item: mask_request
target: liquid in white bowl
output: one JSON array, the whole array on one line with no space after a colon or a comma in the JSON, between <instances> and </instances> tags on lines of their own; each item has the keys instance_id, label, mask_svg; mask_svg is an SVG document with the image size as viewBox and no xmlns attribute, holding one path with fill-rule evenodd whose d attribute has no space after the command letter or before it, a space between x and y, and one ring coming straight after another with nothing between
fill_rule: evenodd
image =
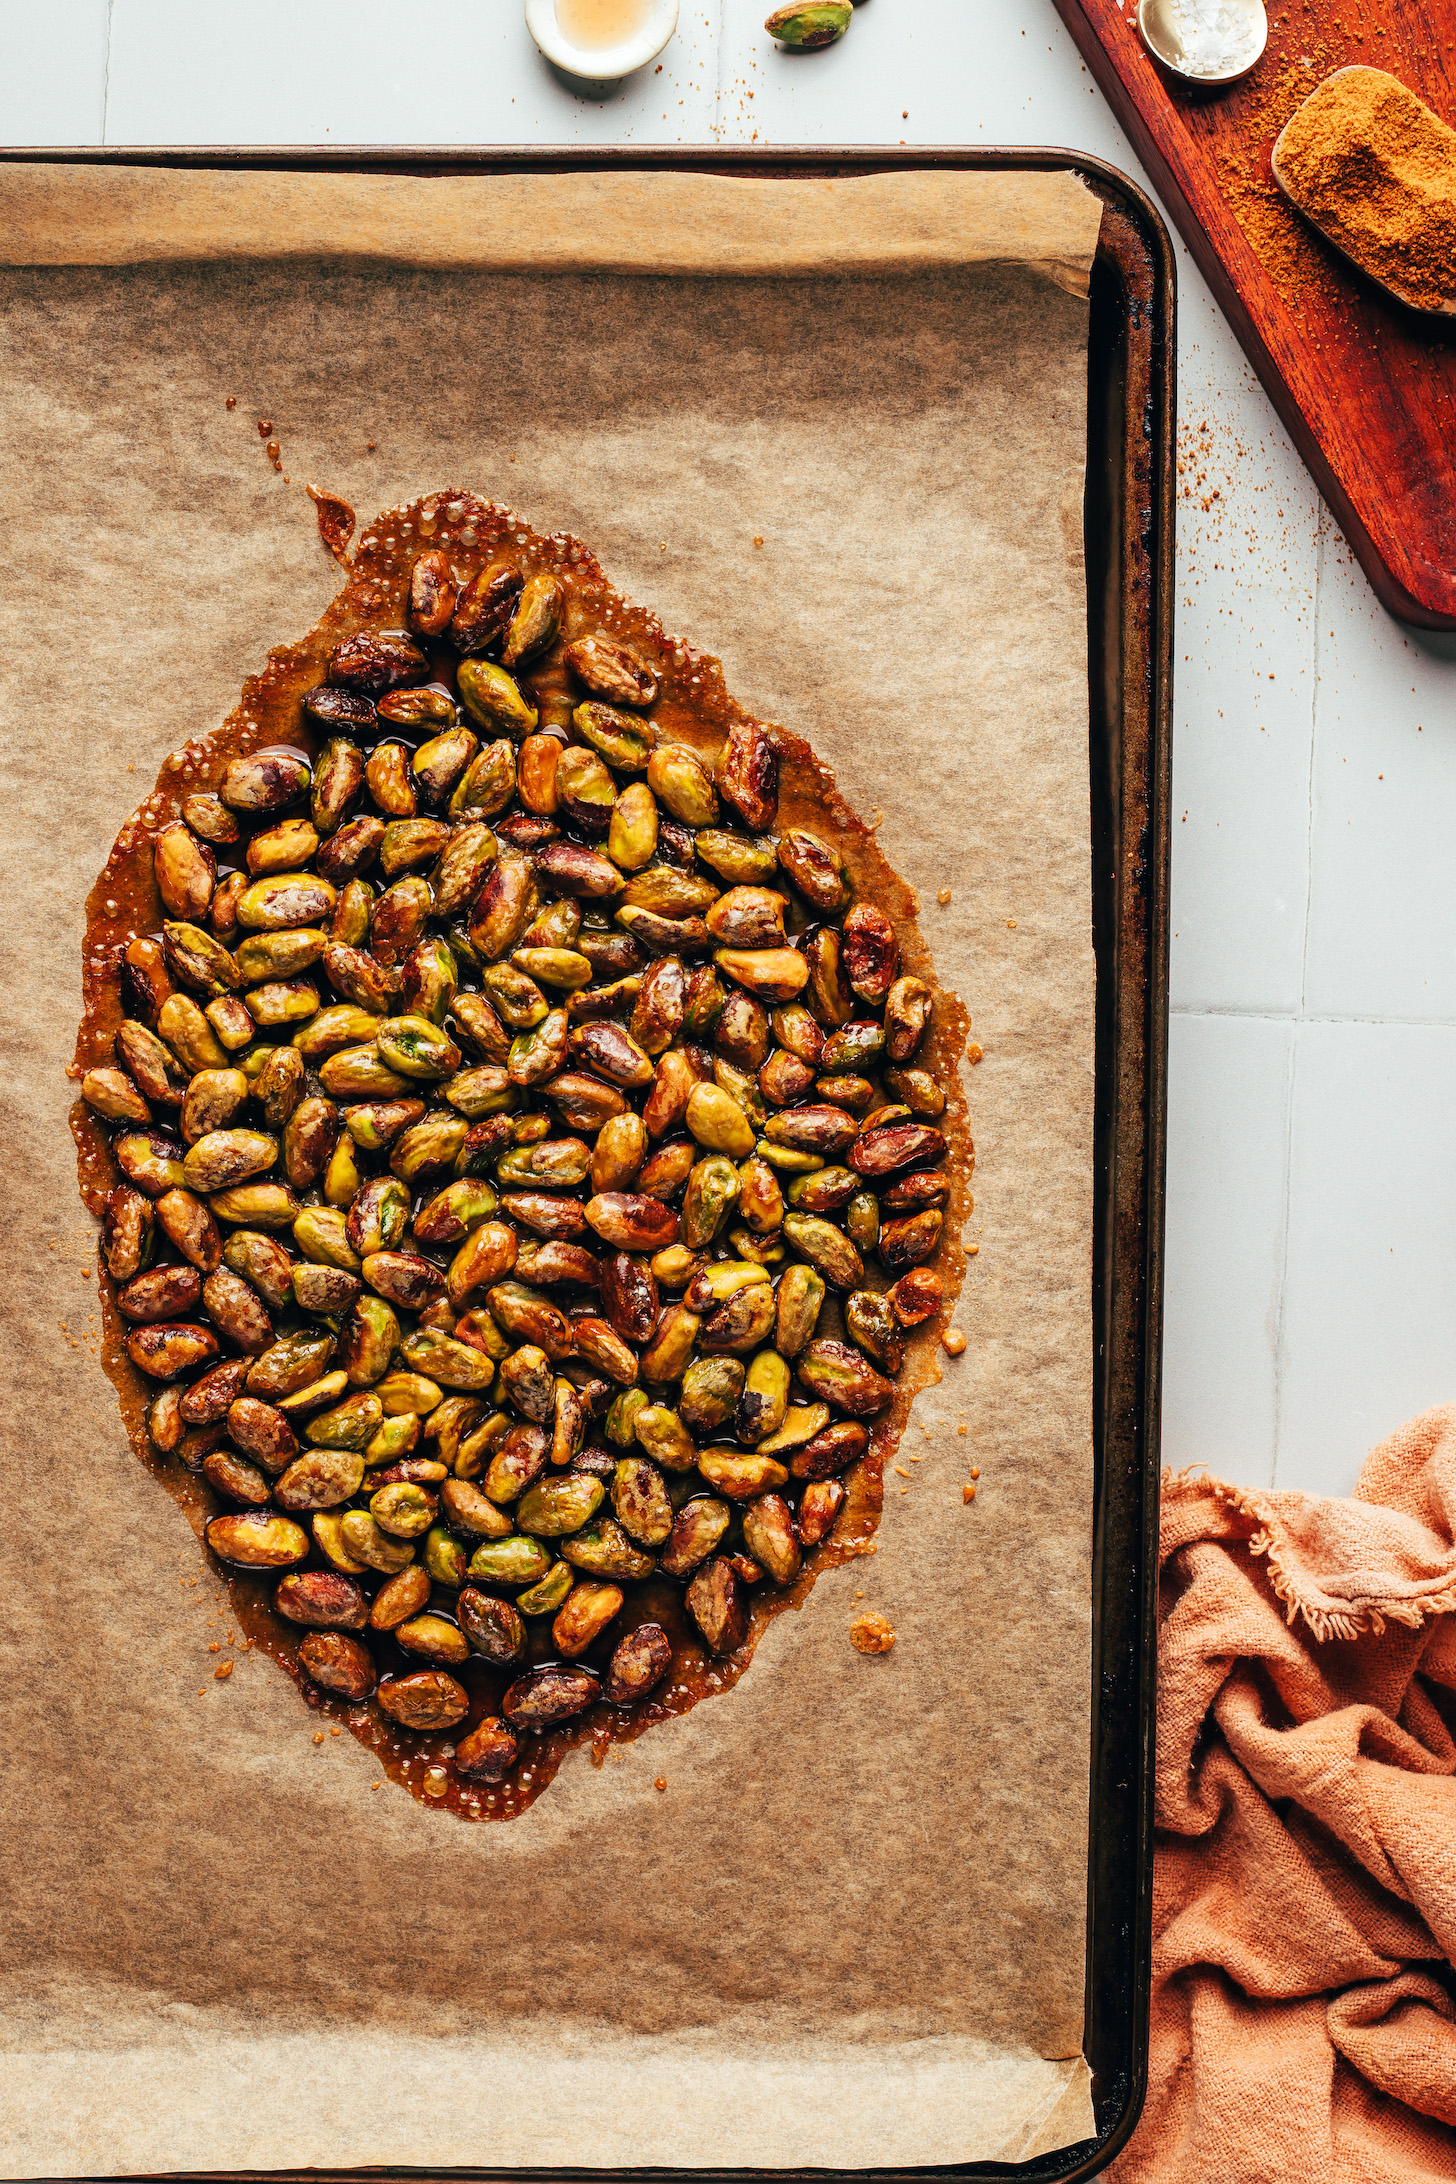
<instances>
[{"instance_id":1,"label":"liquid in white bowl","mask_svg":"<svg viewBox=\"0 0 1456 2184\"><path fill-rule=\"evenodd\" d=\"M576 49L583 52L608 50L639 34L646 26L652 10L652 0L556 0L556 18L561 35Z\"/></svg>"}]
</instances>

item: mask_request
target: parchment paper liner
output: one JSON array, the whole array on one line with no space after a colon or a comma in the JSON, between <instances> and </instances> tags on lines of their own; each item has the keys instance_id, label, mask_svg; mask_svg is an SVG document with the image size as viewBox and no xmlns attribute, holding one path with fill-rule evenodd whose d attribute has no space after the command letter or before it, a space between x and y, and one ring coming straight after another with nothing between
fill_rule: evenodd
<instances>
[{"instance_id":1,"label":"parchment paper liner","mask_svg":"<svg viewBox=\"0 0 1456 2184\"><path fill-rule=\"evenodd\" d=\"M426 227L392 228L393 181L321 178L226 177L229 222L197 245L195 176L0 171L6 253L50 268L8 277L6 416L16 569L8 589L11 791L5 806L13 1234L26 1238L7 1301L16 1657L5 1749L12 1796L11 2059L5 2167L20 2175L297 2164L846 2164L1013 2158L1090 2133L1081 2030L1087 1776L1092 1010L1081 525L1086 306L1045 269L1088 266L1098 208L1072 177L952 176L770 186L700 178L710 277L690 273L674 177L595 178L586 230L578 178L532 178L533 272L518 272L521 182L429 182ZM270 644L302 634L335 588L300 487L309 476L372 508L458 478L590 539L613 577L719 656L742 702L808 736L920 897L941 980L966 1000L987 1057L967 1086L979 1154L965 1359L918 1402L903 1451L926 1459L887 1505L876 1558L821 1580L803 1614L779 1619L740 1685L595 1773L579 1754L522 1822L466 1831L370 1784L369 1759L348 1737L316 1750L293 1688L262 1661L212 1683L213 1591L182 1521L135 1465L87 1339L93 1239L75 1203L66 1120L80 902L114 834L166 751L219 719ZM1043 208L1029 268L1024 225L958 270L950 241L983 181ZM899 1629L895 1652L867 1663L844 1640L856 1591ZM899 231L909 272L844 270L847 228L886 253ZM575 267L640 265L655 192L673 278ZM938 243L906 228L906 181L942 208ZM266 464L253 421L273 419L289 485ZM800 279L830 226L836 278ZM806 255L755 256L774 223ZM37 243L39 186L54 191L50 249ZM971 1509L958 1490L971 1460L983 1476Z\"/></svg>"}]
</instances>

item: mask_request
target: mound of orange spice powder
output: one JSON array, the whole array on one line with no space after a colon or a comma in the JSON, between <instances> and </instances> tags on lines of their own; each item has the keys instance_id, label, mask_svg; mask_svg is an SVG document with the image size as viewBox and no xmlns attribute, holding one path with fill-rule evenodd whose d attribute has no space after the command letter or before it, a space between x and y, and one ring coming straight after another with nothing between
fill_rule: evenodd
<instances>
[{"instance_id":1,"label":"mound of orange spice powder","mask_svg":"<svg viewBox=\"0 0 1456 2184\"><path fill-rule=\"evenodd\" d=\"M1273 149L1274 177L1301 211L1359 266L1425 311L1456 304L1456 132L1398 79L1379 69L1360 66L1339 69L1318 86L1285 126Z\"/></svg>"}]
</instances>

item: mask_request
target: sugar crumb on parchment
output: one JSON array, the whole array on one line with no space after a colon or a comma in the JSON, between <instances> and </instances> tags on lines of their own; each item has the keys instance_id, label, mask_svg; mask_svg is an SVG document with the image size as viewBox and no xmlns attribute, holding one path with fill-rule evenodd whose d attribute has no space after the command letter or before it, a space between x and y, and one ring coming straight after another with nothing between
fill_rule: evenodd
<instances>
[{"instance_id":1,"label":"sugar crumb on parchment","mask_svg":"<svg viewBox=\"0 0 1456 2184\"><path fill-rule=\"evenodd\" d=\"M851 1644L862 1654L871 1655L887 1653L896 1643L896 1633L886 1617L877 1611L865 1611L851 1623L849 1632Z\"/></svg>"}]
</instances>

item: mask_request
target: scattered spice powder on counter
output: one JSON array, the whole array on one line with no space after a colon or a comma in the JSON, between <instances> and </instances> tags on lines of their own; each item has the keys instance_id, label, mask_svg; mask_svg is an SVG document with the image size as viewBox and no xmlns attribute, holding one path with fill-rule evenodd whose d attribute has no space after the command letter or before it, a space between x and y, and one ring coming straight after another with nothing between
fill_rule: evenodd
<instances>
[{"instance_id":1,"label":"scattered spice powder on counter","mask_svg":"<svg viewBox=\"0 0 1456 2184\"><path fill-rule=\"evenodd\" d=\"M1275 175L1306 216L1370 275L1397 289L1420 308L1432 310L1456 301L1456 132L1395 77L1377 68L1353 67L1337 70L1306 99L1281 133L1274 153Z\"/></svg>"},{"instance_id":2,"label":"scattered spice powder on counter","mask_svg":"<svg viewBox=\"0 0 1456 2184\"><path fill-rule=\"evenodd\" d=\"M857 1617L850 1627L850 1640L855 1649L866 1656L887 1653L896 1643L896 1633L886 1617L877 1612L868 1611Z\"/></svg>"}]
</instances>

